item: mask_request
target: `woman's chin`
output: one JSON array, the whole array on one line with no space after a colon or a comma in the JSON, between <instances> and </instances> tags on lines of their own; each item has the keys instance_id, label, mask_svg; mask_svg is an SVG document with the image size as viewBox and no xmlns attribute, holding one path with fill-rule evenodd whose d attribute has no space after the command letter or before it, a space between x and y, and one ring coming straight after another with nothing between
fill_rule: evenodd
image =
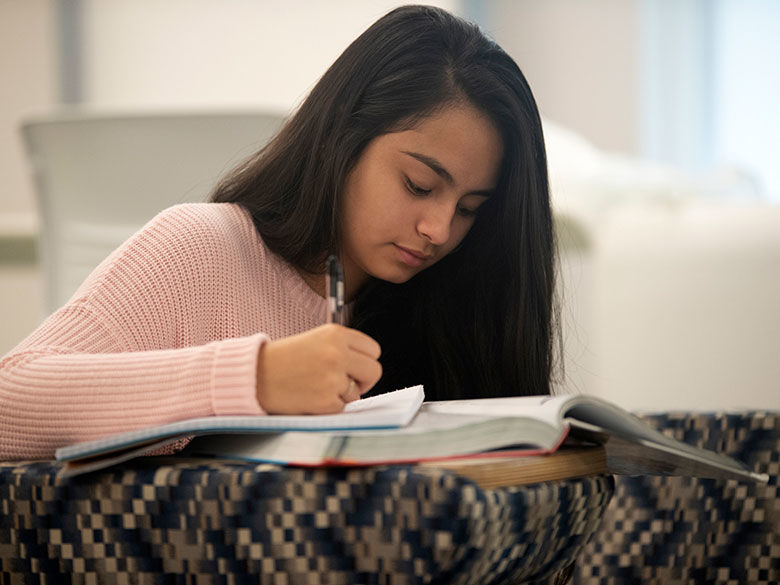
<instances>
[{"instance_id":1,"label":"woman's chin","mask_svg":"<svg viewBox=\"0 0 780 585\"><path fill-rule=\"evenodd\" d=\"M373 278L395 284L402 284L408 281L417 274L421 270L415 270L400 268L391 270L390 269L378 271L374 273L370 273Z\"/></svg>"}]
</instances>

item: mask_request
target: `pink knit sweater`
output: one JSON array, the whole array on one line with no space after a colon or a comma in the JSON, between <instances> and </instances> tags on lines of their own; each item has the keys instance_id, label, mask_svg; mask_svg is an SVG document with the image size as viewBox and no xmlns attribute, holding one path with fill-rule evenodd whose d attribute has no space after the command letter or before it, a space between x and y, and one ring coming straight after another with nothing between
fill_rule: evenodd
<instances>
[{"instance_id":1,"label":"pink knit sweater","mask_svg":"<svg viewBox=\"0 0 780 585\"><path fill-rule=\"evenodd\" d=\"M52 458L57 447L122 431L193 417L233 414L263 414L256 400L256 363L259 349L266 340L287 337L325 323L326 301L309 288L292 267L266 249L247 212L235 204L183 204L164 211L115 251L90 275L68 303L45 320L41 326L0 361L0 460Z\"/></svg>"}]
</instances>

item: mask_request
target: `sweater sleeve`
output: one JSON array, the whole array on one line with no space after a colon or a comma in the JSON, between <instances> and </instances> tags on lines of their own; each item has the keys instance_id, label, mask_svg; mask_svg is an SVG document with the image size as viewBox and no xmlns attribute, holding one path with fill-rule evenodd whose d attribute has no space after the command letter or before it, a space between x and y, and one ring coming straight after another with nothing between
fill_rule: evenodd
<instances>
[{"instance_id":1,"label":"sweater sleeve","mask_svg":"<svg viewBox=\"0 0 780 585\"><path fill-rule=\"evenodd\" d=\"M158 217L107 259L87 280L71 301L47 319L34 333L0 361L0 460L51 458L57 447L128 430L193 417L228 414L262 414L255 395L257 355L267 336L261 333L235 335L209 307L230 304L214 281L240 269L219 249L231 243L187 220L179 210Z\"/></svg>"}]
</instances>

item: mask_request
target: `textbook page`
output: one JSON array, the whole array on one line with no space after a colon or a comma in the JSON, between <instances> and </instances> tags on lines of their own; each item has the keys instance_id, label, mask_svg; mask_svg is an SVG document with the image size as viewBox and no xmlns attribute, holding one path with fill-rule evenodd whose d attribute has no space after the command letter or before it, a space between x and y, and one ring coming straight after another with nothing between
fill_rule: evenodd
<instances>
[{"instance_id":1,"label":"textbook page","mask_svg":"<svg viewBox=\"0 0 780 585\"><path fill-rule=\"evenodd\" d=\"M527 396L440 401L426 402L426 408L430 413L482 415L493 417L521 417L539 420L556 429L564 429L563 414L566 407L577 396L553 396L542 395L538 396Z\"/></svg>"}]
</instances>

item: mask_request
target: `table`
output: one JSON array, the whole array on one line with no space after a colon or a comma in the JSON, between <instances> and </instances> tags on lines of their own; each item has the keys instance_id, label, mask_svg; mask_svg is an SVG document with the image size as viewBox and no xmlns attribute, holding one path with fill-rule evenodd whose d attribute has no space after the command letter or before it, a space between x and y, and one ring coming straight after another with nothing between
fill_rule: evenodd
<instances>
[{"instance_id":1,"label":"table","mask_svg":"<svg viewBox=\"0 0 780 585\"><path fill-rule=\"evenodd\" d=\"M58 465L52 462L0 463L0 583L45 582L92 583L326 583L513 583L542 582L573 562L597 528L615 488L612 476L602 474L512 487L486 488L444 467L403 465L356 468L301 468L223 460L144 457L112 469L66 480L57 476Z\"/></svg>"}]
</instances>

